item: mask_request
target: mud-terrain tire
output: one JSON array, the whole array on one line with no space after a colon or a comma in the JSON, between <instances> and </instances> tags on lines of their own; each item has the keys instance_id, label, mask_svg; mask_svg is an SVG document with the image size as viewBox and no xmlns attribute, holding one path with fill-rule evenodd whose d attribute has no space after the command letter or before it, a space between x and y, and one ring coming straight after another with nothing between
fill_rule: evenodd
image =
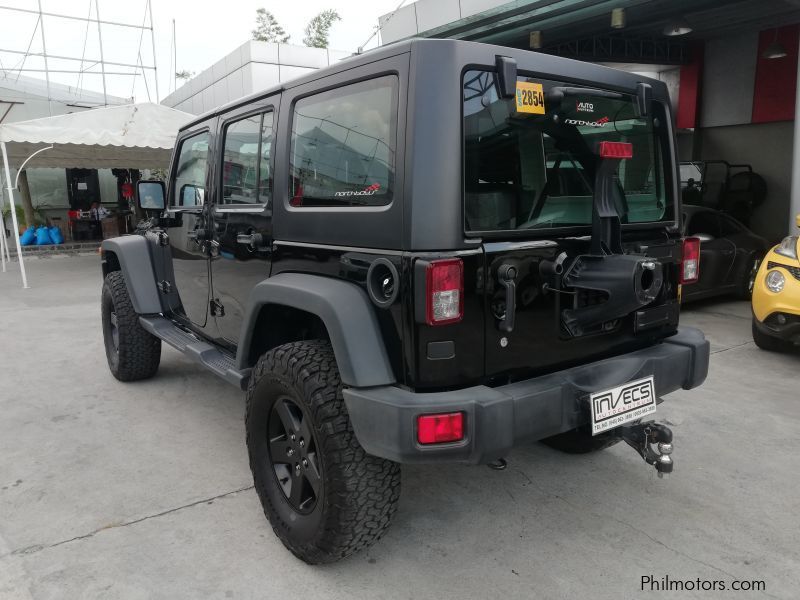
<instances>
[{"instance_id":1,"label":"mud-terrain tire","mask_svg":"<svg viewBox=\"0 0 800 600\"><path fill-rule=\"evenodd\" d=\"M329 563L343 558L375 543L386 531L397 508L400 491L400 464L367 454L356 439L342 395L342 387L333 351L329 343L320 339L289 343L270 350L260 358L253 370L248 386L245 423L250 464L255 486L265 513L276 535L295 556L310 564Z\"/></svg>"},{"instance_id":2,"label":"mud-terrain tire","mask_svg":"<svg viewBox=\"0 0 800 600\"><path fill-rule=\"evenodd\" d=\"M101 314L105 351L110 371L116 379L125 382L147 379L155 375L159 367L161 352L161 340L148 332L141 326L138 315L134 310L123 275L119 270L108 274L104 281L101 299Z\"/></svg>"},{"instance_id":3,"label":"mud-terrain tire","mask_svg":"<svg viewBox=\"0 0 800 600\"><path fill-rule=\"evenodd\" d=\"M570 454L584 454L599 451L614 445L621 441L621 437L612 433L608 434L599 434L596 436L592 436L587 427L573 429L542 440L542 443L562 452Z\"/></svg>"}]
</instances>

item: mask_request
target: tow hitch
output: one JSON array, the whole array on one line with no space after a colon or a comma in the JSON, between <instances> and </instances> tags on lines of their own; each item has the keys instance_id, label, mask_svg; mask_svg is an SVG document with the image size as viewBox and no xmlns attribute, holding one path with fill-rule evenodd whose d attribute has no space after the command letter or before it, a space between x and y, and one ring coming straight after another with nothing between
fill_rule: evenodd
<instances>
[{"instance_id":1,"label":"tow hitch","mask_svg":"<svg viewBox=\"0 0 800 600\"><path fill-rule=\"evenodd\" d=\"M671 473L674 465L671 455L673 449L672 442L673 436L671 430L664 425L651 421L620 426L622 438L625 442L640 454L647 463L655 467L659 478L663 478L663 475Z\"/></svg>"}]
</instances>

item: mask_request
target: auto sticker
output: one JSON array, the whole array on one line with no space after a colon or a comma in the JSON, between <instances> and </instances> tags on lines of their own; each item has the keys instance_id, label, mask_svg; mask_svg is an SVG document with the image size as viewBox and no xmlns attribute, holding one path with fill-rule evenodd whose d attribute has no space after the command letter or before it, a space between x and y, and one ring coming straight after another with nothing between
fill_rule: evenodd
<instances>
[{"instance_id":1,"label":"auto sticker","mask_svg":"<svg viewBox=\"0 0 800 600\"><path fill-rule=\"evenodd\" d=\"M517 81L516 86L516 111L524 113L545 114L545 107L543 89L542 84L529 82Z\"/></svg>"}]
</instances>

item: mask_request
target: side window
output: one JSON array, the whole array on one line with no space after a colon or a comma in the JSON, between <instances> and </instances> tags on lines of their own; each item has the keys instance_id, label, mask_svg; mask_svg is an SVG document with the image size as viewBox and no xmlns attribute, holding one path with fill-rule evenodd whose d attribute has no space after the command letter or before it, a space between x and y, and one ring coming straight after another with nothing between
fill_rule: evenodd
<instances>
[{"instance_id":1,"label":"side window","mask_svg":"<svg viewBox=\"0 0 800 600\"><path fill-rule=\"evenodd\" d=\"M271 144L272 124L273 116L271 111L267 113L255 115L231 123L225 126L222 174L222 192L221 205L266 204L270 200L271 186L269 155Z\"/></svg>"},{"instance_id":2,"label":"side window","mask_svg":"<svg viewBox=\"0 0 800 600\"><path fill-rule=\"evenodd\" d=\"M689 222L687 234L690 236L701 234L709 235L715 238L720 237L720 232L719 221L716 213L706 211L702 211L694 214Z\"/></svg>"},{"instance_id":3,"label":"side window","mask_svg":"<svg viewBox=\"0 0 800 600\"><path fill-rule=\"evenodd\" d=\"M172 189L172 194L170 202L170 206L183 208L203 205L205 198L205 181L208 158L209 136L207 131L181 140Z\"/></svg>"},{"instance_id":4,"label":"side window","mask_svg":"<svg viewBox=\"0 0 800 600\"><path fill-rule=\"evenodd\" d=\"M320 207L381 206L391 203L394 187L398 91L397 76L386 76L345 86L298 100L294 106L291 135L289 194L291 206Z\"/></svg>"},{"instance_id":5,"label":"side window","mask_svg":"<svg viewBox=\"0 0 800 600\"><path fill-rule=\"evenodd\" d=\"M720 215L721 235L724 236L734 235L741 232L743 228L738 222L731 218L726 215Z\"/></svg>"},{"instance_id":6,"label":"side window","mask_svg":"<svg viewBox=\"0 0 800 600\"><path fill-rule=\"evenodd\" d=\"M261 128L261 145L260 156L259 179L259 197L261 203L270 204L272 195L272 178L271 165L270 161L273 137L273 112L264 113Z\"/></svg>"}]
</instances>

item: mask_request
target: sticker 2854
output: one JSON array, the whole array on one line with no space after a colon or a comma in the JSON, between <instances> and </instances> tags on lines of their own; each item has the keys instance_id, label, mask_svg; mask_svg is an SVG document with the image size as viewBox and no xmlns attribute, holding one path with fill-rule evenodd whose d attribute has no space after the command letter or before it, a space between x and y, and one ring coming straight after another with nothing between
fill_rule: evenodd
<instances>
[{"instance_id":1,"label":"sticker 2854","mask_svg":"<svg viewBox=\"0 0 800 600\"><path fill-rule=\"evenodd\" d=\"M517 81L516 86L516 111L524 113L545 114L545 104L542 84L537 83Z\"/></svg>"}]
</instances>

